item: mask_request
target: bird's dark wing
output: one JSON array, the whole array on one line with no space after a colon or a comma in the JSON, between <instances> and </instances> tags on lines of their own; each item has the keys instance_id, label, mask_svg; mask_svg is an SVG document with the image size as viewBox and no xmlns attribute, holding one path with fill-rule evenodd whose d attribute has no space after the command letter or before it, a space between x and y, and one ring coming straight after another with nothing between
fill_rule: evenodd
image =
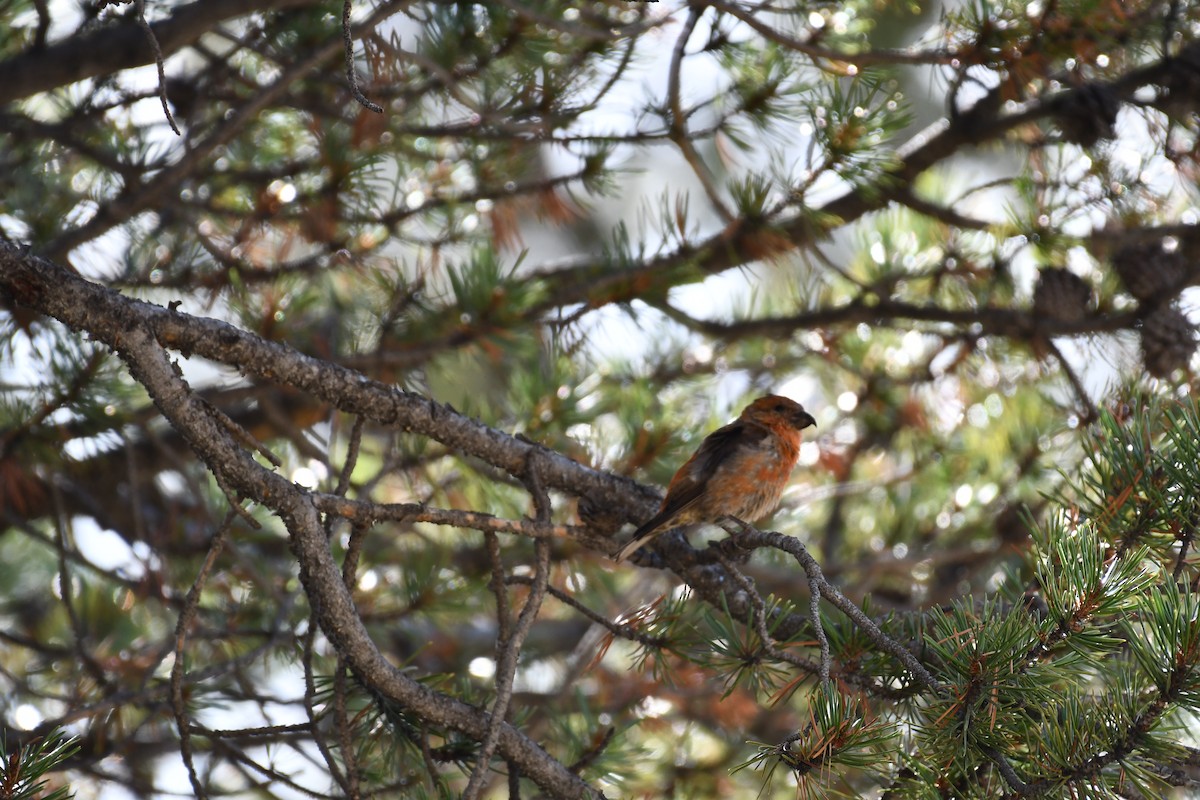
<instances>
[{"instance_id":1,"label":"bird's dark wing","mask_svg":"<svg viewBox=\"0 0 1200 800\"><path fill-rule=\"evenodd\" d=\"M671 482L663 508L635 532L635 538L664 524L696 503L704 494L708 481L724 461L740 448L755 445L770 434L764 428L737 420L715 431L704 440L700 447L676 474Z\"/></svg>"},{"instance_id":2,"label":"bird's dark wing","mask_svg":"<svg viewBox=\"0 0 1200 800\"><path fill-rule=\"evenodd\" d=\"M670 483L665 501L659 511L636 530L631 539L613 558L619 562L625 560L644 544L659 534L661 529L671 524L674 519L700 501L704 496L708 481L726 459L745 447L754 447L771 434L763 427L738 420L715 431L706 438L696 452L677 472Z\"/></svg>"},{"instance_id":3,"label":"bird's dark wing","mask_svg":"<svg viewBox=\"0 0 1200 800\"><path fill-rule=\"evenodd\" d=\"M718 467L738 450L747 447L756 448L761 441L770 436L769 430L759 425L751 424L739 419L715 431L707 437L688 463L692 468L692 474L702 476L704 482L715 473Z\"/></svg>"}]
</instances>

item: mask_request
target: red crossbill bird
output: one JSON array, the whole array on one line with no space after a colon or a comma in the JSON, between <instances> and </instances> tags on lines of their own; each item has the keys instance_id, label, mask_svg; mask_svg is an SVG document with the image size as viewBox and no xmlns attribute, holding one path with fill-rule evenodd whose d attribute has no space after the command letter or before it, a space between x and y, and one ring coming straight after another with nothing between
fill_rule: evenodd
<instances>
[{"instance_id":1,"label":"red crossbill bird","mask_svg":"<svg viewBox=\"0 0 1200 800\"><path fill-rule=\"evenodd\" d=\"M802 430L816 423L800 404L782 396L768 395L758 398L746 407L735 421L713 432L673 477L659 511L634 532L632 539L612 557L619 563L656 536L672 528L732 518L745 522L754 522L775 510L798 457Z\"/></svg>"}]
</instances>

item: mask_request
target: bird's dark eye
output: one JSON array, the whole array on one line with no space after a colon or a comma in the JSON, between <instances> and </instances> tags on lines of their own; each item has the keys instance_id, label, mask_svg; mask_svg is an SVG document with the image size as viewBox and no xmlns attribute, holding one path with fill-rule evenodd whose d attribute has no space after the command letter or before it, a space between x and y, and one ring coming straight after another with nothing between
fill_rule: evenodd
<instances>
[{"instance_id":1,"label":"bird's dark eye","mask_svg":"<svg viewBox=\"0 0 1200 800\"><path fill-rule=\"evenodd\" d=\"M786 410L785 404L780 402L775 405L774 410L782 412L782 411Z\"/></svg>"}]
</instances>

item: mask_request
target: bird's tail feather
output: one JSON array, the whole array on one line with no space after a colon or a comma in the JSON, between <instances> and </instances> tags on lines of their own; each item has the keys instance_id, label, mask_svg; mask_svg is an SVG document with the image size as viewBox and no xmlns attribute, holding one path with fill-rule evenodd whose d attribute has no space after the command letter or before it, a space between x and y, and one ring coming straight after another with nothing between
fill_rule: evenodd
<instances>
[{"instance_id":1,"label":"bird's tail feather","mask_svg":"<svg viewBox=\"0 0 1200 800\"><path fill-rule=\"evenodd\" d=\"M618 563L623 562L642 546L661 533L662 526L668 522L670 515L660 512L635 530L630 541L626 544L613 556L613 560Z\"/></svg>"}]
</instances>

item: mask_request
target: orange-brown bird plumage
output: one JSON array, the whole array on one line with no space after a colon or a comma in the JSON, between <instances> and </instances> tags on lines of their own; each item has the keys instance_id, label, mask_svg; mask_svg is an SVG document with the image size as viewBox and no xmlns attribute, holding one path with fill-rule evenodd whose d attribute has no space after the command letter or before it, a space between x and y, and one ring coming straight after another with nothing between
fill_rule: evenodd
<instances>
[{"instance_id":1,"label":"orange-brown bird plumage","mask_svg":"<svg viewBox=\"0 0 1200 800\"><path fill-rule=\"evenodd\" d=\"M751 523L773 512L798 458L802 429L816 424L815 420L797 403L782 396L768 395L757 399L744 409L738 419L710 434L692 456L675 474L658 513L636 530L631 540L613 558L620 563L643 545L666 530L680 526L717 521L729 517Z\"/></svg>"}]
</instances>

